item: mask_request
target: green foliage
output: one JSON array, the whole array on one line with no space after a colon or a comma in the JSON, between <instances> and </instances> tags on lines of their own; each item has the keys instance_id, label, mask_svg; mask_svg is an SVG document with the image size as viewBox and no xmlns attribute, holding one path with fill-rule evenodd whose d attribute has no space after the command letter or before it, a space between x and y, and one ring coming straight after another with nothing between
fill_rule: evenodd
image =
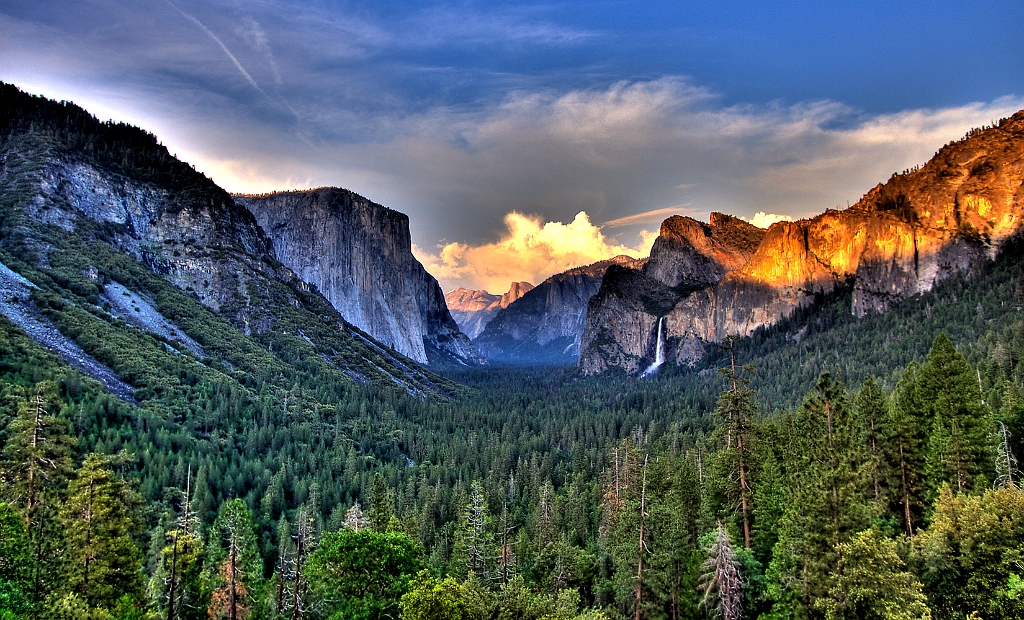
<instances>
[{"instance_id":1,"label":"green foliage","mask_svg":"<svg viewBox=\"0 0 1024 620\"><path fill-rule=\"evenodd\" d=\"M25 529L24 519L8 504L0 504L0 618L6 618L3 614L8 614L12 619L26 615L31 608L30 601L32 590L32 559L30 541Z\"/></svg>"},{"instance_id":2,"label":"green foliage","mask_svg":"<svg viewBox=\"0 0 1024 620\"><path fill-rule=\"evenodd\" d=\"M965 619L973 613L985 618L1024 618L1024 600L1019 593L1020 565L1024 557L1024 497L1018 489L1010 487L986 491L982 496L956 495L947 485L940 489L931 526L914 540L915 555L925 592L936 618Z\"/></svg>"},{"instance_id":3,"label":"green foliage","mask_svg":"<svg viewBox=\"0 0 1024 620\"><path fill-rule=\"evenodd\" d=\"M126 596L135 601L142 599L143 587L142 560L141 553L133 537L140 534L141 524L138 513L141 500L114 470L119 460L90 453L69 486L66 502L61 507L59 517L64 530L66 542L66 567L67 585L88 608L112 609L122 597Z\"/></svg>"},{"instance_id":4,"label":"green foliage","mask_svg":"<svg viewBox=\"0 0 1024 620\"><path fill-rule=\"evenodd\" d=\"M468 611L468 607L462 596L461 590L457 582L451 577L441 580L434 578L428 570L424 569L410 583L409 590L401 597L400 606L402 620L464 620Z\"/></svg>"},{"instance_id":5,"label":"green foliage","mask_svg":"<svg viewBox=\"0 0 1024 620\"><path fill-rule=\"evenodd\" d=\"M373 620L397 617L401 597L409 590L410 583L422 566L421 551L416 544L401 533L381 532L366 529L358 532L347 530L327 533L309 560L308 575L314 591L321 599L330 617L339 619Z\"/></svg>"},{"instance_id":6,"label":"green foliage","mask_svg":"<svg viewBox=\"0 0 1024 620\"><path fill-rule=\"evenodd\" d=\"M831 586L827 596L815 601L815 607L825 611L827 620L929 620L931 616L921 583L915 575L907 570L904 562L899 555L896 541L884 538L876 529L868 529L859 533L848 542L839 544L837 551L838 562L830 578Z\"/></svg>"}]
</instances>

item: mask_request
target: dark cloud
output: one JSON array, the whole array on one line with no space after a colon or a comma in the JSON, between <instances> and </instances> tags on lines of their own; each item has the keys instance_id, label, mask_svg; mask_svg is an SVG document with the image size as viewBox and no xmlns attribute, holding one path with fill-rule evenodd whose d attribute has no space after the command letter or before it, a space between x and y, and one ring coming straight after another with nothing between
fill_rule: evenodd
<instances>
[{"instance_id":1,"label":"dark cloud","mask_svg":"<svg viewBox=\"0 0 1024 620\"><path fill-rule=\"evenodd\" d=\"M410 214L416 243L429 255L453 241L470 248L492 245L507 235L508 212L532 214L535 222L573 222L581 210L601 229L608 247L637 246L640 230L657 230L657 218L682 205L695 216L716 210L752 217L757 211L798 217L852 201L895 171L923 162L942 144L1024 105L1019 97L978 96L951 102L922 95L914 105L852 104L843 97L842 77L821 69L822 57L807 61L820 72L793 77L794 58L776 49L773 37L791 27L776 19L776 31L757 31L749 14L726 26L702 24L700 10L682 18L667 4L652 3L645 14L621 13L615 4L443 3L282 2L111 0L25 2L10 0L0 7L0 78L56 98L74 100L101 116L137 123L154 132L173 150L233 191L257 191L340 184ZM796 103L765 99L748 71L772 59ZM780 56L729 61L754 44ZM987 47L966 34L963 53L985 55ZM696 63L730 68L713 75ZM855 63L855 57L833 61L836 68ZM912 100L913 81L902 97Z\"/></svg>"}]
</instances>

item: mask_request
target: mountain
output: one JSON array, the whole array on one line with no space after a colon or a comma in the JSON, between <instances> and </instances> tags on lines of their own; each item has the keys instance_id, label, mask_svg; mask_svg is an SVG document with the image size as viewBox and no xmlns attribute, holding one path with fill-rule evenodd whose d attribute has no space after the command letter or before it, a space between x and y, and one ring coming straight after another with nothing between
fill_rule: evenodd
<instances>
[{"instance_id":1,"label":"mountain","mask_svg":"<svg viewBox=\"0 0 1024 620\"><path fill-rule=\"evenodd\" d=\"M497 313L474 342L487 359L506 363L574 363L578 357L588 301L600 288L602 278L608 269L618 266L638 266L643 263L627 256L618 256L586 266L574 268L552 276Z\"/></svg>"},{"instance_id":2,"label":"mountain","mask_svg":"<svg viewBox=\"0 0 1024 620\"><path fill-rule=\"evenodd\" d=\"M206 381L235 383L241 393L280 381L290 387L314 377L320 387L333 384L396 386L415 395L444 394L456 389L450 382L424 371L415 362L387 348L345 320L316 289L275 258L273 245L250 212L205 176L170 155L150 133L122 124L102 123L77 106L29 96L6 84L0 86L0 260L4 266L2 314L36 341L125 400L146 405L147 399L174 392L166 375L190 374L190 390Z\"/></svg>"},{"instance_id":3,"label":"mountain","mask_svg":"<svg viewBox=\"0 0 1024 620\"><path fill-rule=\"evenodd\" d=\"M483 290L470 290L463 288L457 288L445 295L445 300L452 315L462 332L472 339L476 338L496 314L534 288L534 285L528 282L512 282L509 291L501 295L495 295Z\"/></svg>"},{"instance_id":4,"label":"mountain","mask_svg":"<svg viewBox=\"0 0 1024 620\"><path fill-rule=\"evenodd\" d=\"M665 317L668 359L690 364L704 355L706 343L721 341L728 334L748 335L758 328L773 324L840 286L852 286L851 312L856 316L885 311L893 302L925 291L954 274L970 274L985 260L994 257L1004 242L1021 229L1024 216L1024 115L1022 111L992 127L970 132L963 140L944 146L925 166L896 175L869 191L858 203L844 211L829 210L811 219L777 223L761 234L731 223L729 233L715 234L724 217L714 213L710 225L678 217L666 221L647 265L638 274L609 269L601 289L589 305L580 360L582 372L593 374L617 367L635 373L653 358L658 320Z\"/></svg>"},{"instance_id":5,"label":"mountain","mask_svg":"<svg viewBox=\"0 0 1024 620\"><path fill-rule=\"evenodd\" d=\"M284 192L258 196L235 196L235 200L249 210L272 241L274 256L305 281L314 285L349 322L403 355L423 364L481 364L485 361L451 316L438 283L412 255L408 217L344 189L322 188L308 191Z\"/></svg>"}]
</instances>

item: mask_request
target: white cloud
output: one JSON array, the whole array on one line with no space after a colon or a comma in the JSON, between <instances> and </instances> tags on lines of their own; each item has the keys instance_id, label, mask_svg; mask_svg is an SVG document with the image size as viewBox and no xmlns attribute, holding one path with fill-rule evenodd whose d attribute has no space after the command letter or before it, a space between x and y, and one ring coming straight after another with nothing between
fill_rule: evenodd
<instances>
[{"instance_id":1,"label":"white cloud","mask_svg":"<svg viewBox=\"0 0 1024 620\"><path fill-rule=\"evenodd\" d=\"M459 287L501 292L507 290L512 281L540 282L555 273L622 254L634 257L647 256L658 233L643 230L639 242L634 248L605 237L600 228L592 224L587 214L581 211L569 222L545 221L539 216L527 215L513 211L504 216L505 231L498 241L476 245L454 242L439 246L436 253L425 252L422 248L414 247L414 252L430 273L437 277L446 291Z\"/></svg>"},{"instance_id":2,"label":"white cloud","mask_svg":"<svg viewBox=\"0 0 1024 620\"><path fill-rule=\"evenodd\" d=\"M740 218L757 227L767 229L773 224L780 221L793 221L793 216L770 213L767 213L763 211L759 211L749 218L745 217Z\"/></svg>"}]
</instances>

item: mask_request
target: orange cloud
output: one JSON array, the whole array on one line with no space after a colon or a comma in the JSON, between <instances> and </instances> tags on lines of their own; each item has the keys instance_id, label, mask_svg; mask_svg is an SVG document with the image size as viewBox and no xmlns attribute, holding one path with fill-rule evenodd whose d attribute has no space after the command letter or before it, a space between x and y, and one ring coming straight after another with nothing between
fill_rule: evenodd
<instances>
[{"instance_id":1,"label":"orange cloud","mask_svg":"<svg viewBox=\"0 0 1024 620\"><path fill-rule=\"evenodd\" d=\"M414 252L430 273L440 281L445 291L459 286L501 293L514 281L526 281L538 283L555 273L622 254L636 257L647 256L658 232L641 231L639 243L632 247L605 236L600 226L594 225L585 211L581 211L568 223L544 221L542 217L513 211L504 217L505 231L498 241L475 246L457 242L441 245L435 255L414 246Z\"/></svg>"}]
</instances>

